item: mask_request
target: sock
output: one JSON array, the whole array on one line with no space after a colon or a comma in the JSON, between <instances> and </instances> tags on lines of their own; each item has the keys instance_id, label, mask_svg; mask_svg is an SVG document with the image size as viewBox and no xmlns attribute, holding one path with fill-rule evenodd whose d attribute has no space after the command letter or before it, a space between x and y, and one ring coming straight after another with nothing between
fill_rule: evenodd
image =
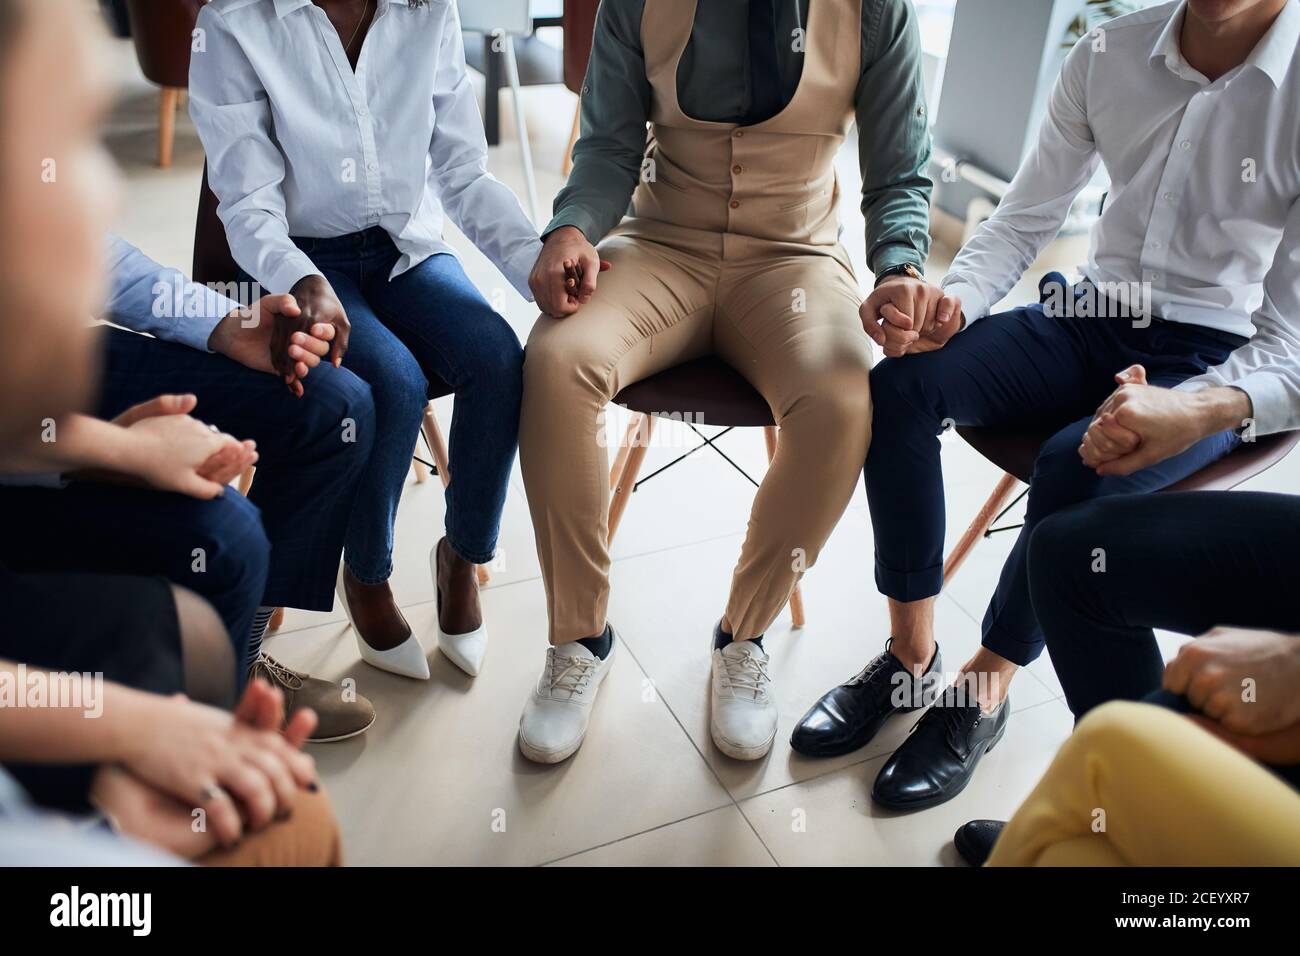
<instances>
[{"instance_id":1,"label":"sock","mask_svg":"<svg viewBox=\"0 0 1300 956\"><path fill-rule=\"evenodd\" d=\"M248 653L246 660L246 668L251 669L260 655L263 641L271 618L276 608L259 606L255 613L251 629Z\"/></svg>"},{"instance_id":2,"label":"sock","mask_svg":"<svg viewBox=\"0 0 1300 956\"><path fill-rule=\"evenodd\" d=\"M733 642L733 635L724 631L720 623L715 629L715 634L714 649L722 649L728 644ZM764 650L763 639L765 635L761 634L748 640Z\"/></svg>"},{"instance_id":3,"label":"sock","mask_svg":"<svg viewBox=\"0 0 1300 956\"><path fill-rule=\"evenodd\" d=\"M601 660L606 659L612 649L612 629L607 623L604 629L598 636L581 639L577 642L585 647Z\"/></svg>"}]
</instances>

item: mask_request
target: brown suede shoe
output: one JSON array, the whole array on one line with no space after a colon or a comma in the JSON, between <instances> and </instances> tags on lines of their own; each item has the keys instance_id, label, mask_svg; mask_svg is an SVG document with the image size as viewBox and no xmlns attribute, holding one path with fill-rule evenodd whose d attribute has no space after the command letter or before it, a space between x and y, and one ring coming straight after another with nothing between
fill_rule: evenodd
<instances>
[{"instance_id":1,"label":"brown suede shoe","mask_svg":"<svg viewBox=\"0 0 1300 956\"><path fill-rule=\"evenodd\" d=\"M307 742L320 743L342 740L364 733L375 721L375 711L371 702L363 696L346 691L340 685L292 670L263 652L250 670L248 678L261 677L273 686L280 689L284 696L286 718L299 708L310 707L318 715L318 725Z\"/></svg>"}]
</instances>

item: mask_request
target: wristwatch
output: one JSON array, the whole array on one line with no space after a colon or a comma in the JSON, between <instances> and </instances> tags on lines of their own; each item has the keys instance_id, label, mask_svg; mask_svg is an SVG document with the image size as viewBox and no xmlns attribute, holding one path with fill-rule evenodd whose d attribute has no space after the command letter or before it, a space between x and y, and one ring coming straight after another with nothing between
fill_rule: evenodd
<instances>
[{"instance_id":1,"label":"wristwatch","mask_svg":"<svg viewBox=\"0 0 1300 956\"><path fill-rule=\"evenodd\" d=\"M905 263L897 266L892 267L878 274L875 279L875 286L878 286L885 279L897 275L904 275L910 278L920 281L924 281L924 277L920 271L913 265Z\"/></svg>"}]
</instances>

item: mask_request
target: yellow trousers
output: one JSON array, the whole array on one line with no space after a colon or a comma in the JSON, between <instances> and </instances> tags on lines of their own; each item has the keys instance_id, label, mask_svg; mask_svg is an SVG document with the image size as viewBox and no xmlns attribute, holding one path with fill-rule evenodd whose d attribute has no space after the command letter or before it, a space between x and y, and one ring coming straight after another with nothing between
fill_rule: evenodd
<instances>
[{"instance_id":1,"label":"yellow trousers","mask_svg":"<svg viewBox=\"0 0 1300 956\"><path fill-rule=\"evenodd\" d=\"M1081 721L1046 773L1001 834L987 866L1300 866L1300 795L1264 767L1179 714L1157 706L1116 701L1096 709Z\"/></svg>"}]
</instances>

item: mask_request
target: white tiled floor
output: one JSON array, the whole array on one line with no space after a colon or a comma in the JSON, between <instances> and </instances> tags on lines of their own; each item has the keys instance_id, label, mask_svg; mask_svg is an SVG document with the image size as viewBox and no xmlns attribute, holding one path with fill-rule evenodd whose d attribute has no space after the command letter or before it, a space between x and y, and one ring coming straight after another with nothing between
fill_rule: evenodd
<instances>
[{"instance_id":1,"label":"white tiled floor","mask_svg":"<svg viewBox=\"0 0 1300 956\"><path fill-rule=\"evenodd\" d=\"M884 604L871 582L871 525L861 489L805 584L808 627L794 632L783 614L769 636L783 731L768 759L750 765L730 760L711 747L706 729L708 642L745 528L753 488L721 459L707 450L645 485L634 497L616 541L611 615L623 638L586 744L572 760L553 768L533 767L519 756L514 742L518 716L541 660L545 640L544 601L522 484L516 470L504 516L501 559L483 599L493 637L483 674L471 681L433 652L433 680L417 684L361 665L342 613L291 612L270 649L288 663L329 678L351 677L378 708L377 724L360 739L313 749L343 825L347 855L354 864L952 864L951 833L973 816L1006 817L1032 786L1071 727L1058 684L1045 657L1016 679L1009 733L958 800L912 816L882 812L869 801L871 778L912 722L897 718L872 744L851 757L821 762L795 756L786 742L791 724L820 693L854 673L888 635ZM165 171L154 168L156 94L139 76L129 43L116 44L126 88L107 140L125 171L127 201L118 230L162 262L188 267L203 151L187 118L178 123L175 166ZM433 641L427 550L442 531L441 486L410 482L399 515L395 589L412 625ZM1012 535L985 540L938 603L938 636L949 668L956 668L978 643L978 624ZM560 161L574 101L559 87L525 91L540 190L545 206L561 184ZM997 471L954 436L943 443L951 526L958 534L993 485ZM501 289L503 311L522 338L535 315L481 256L456 235L470 275L488 295ZM851 149L843 153L845 242L859 263L863 244ZM737 431L720 440L721 447L753 474L762 474L765 451L758 431ZM509 139L492 153L492 171L522 193L517 144ZM1300 486L1300 461L1294 456L1253 484L1261 488L1293 491ZM1060 240L1028 275L1079 260L1081 242ZM680 448L652 448L643 475L681 452ZM509 97L505 96L502 129L513 137ZM937 249L929 271L941 275L948 261ZM1011 300L1029 299L1034 284L1027 280ZM443 400L436 410L446 426L452 402Z\"/></svg>"}]
</instances>

